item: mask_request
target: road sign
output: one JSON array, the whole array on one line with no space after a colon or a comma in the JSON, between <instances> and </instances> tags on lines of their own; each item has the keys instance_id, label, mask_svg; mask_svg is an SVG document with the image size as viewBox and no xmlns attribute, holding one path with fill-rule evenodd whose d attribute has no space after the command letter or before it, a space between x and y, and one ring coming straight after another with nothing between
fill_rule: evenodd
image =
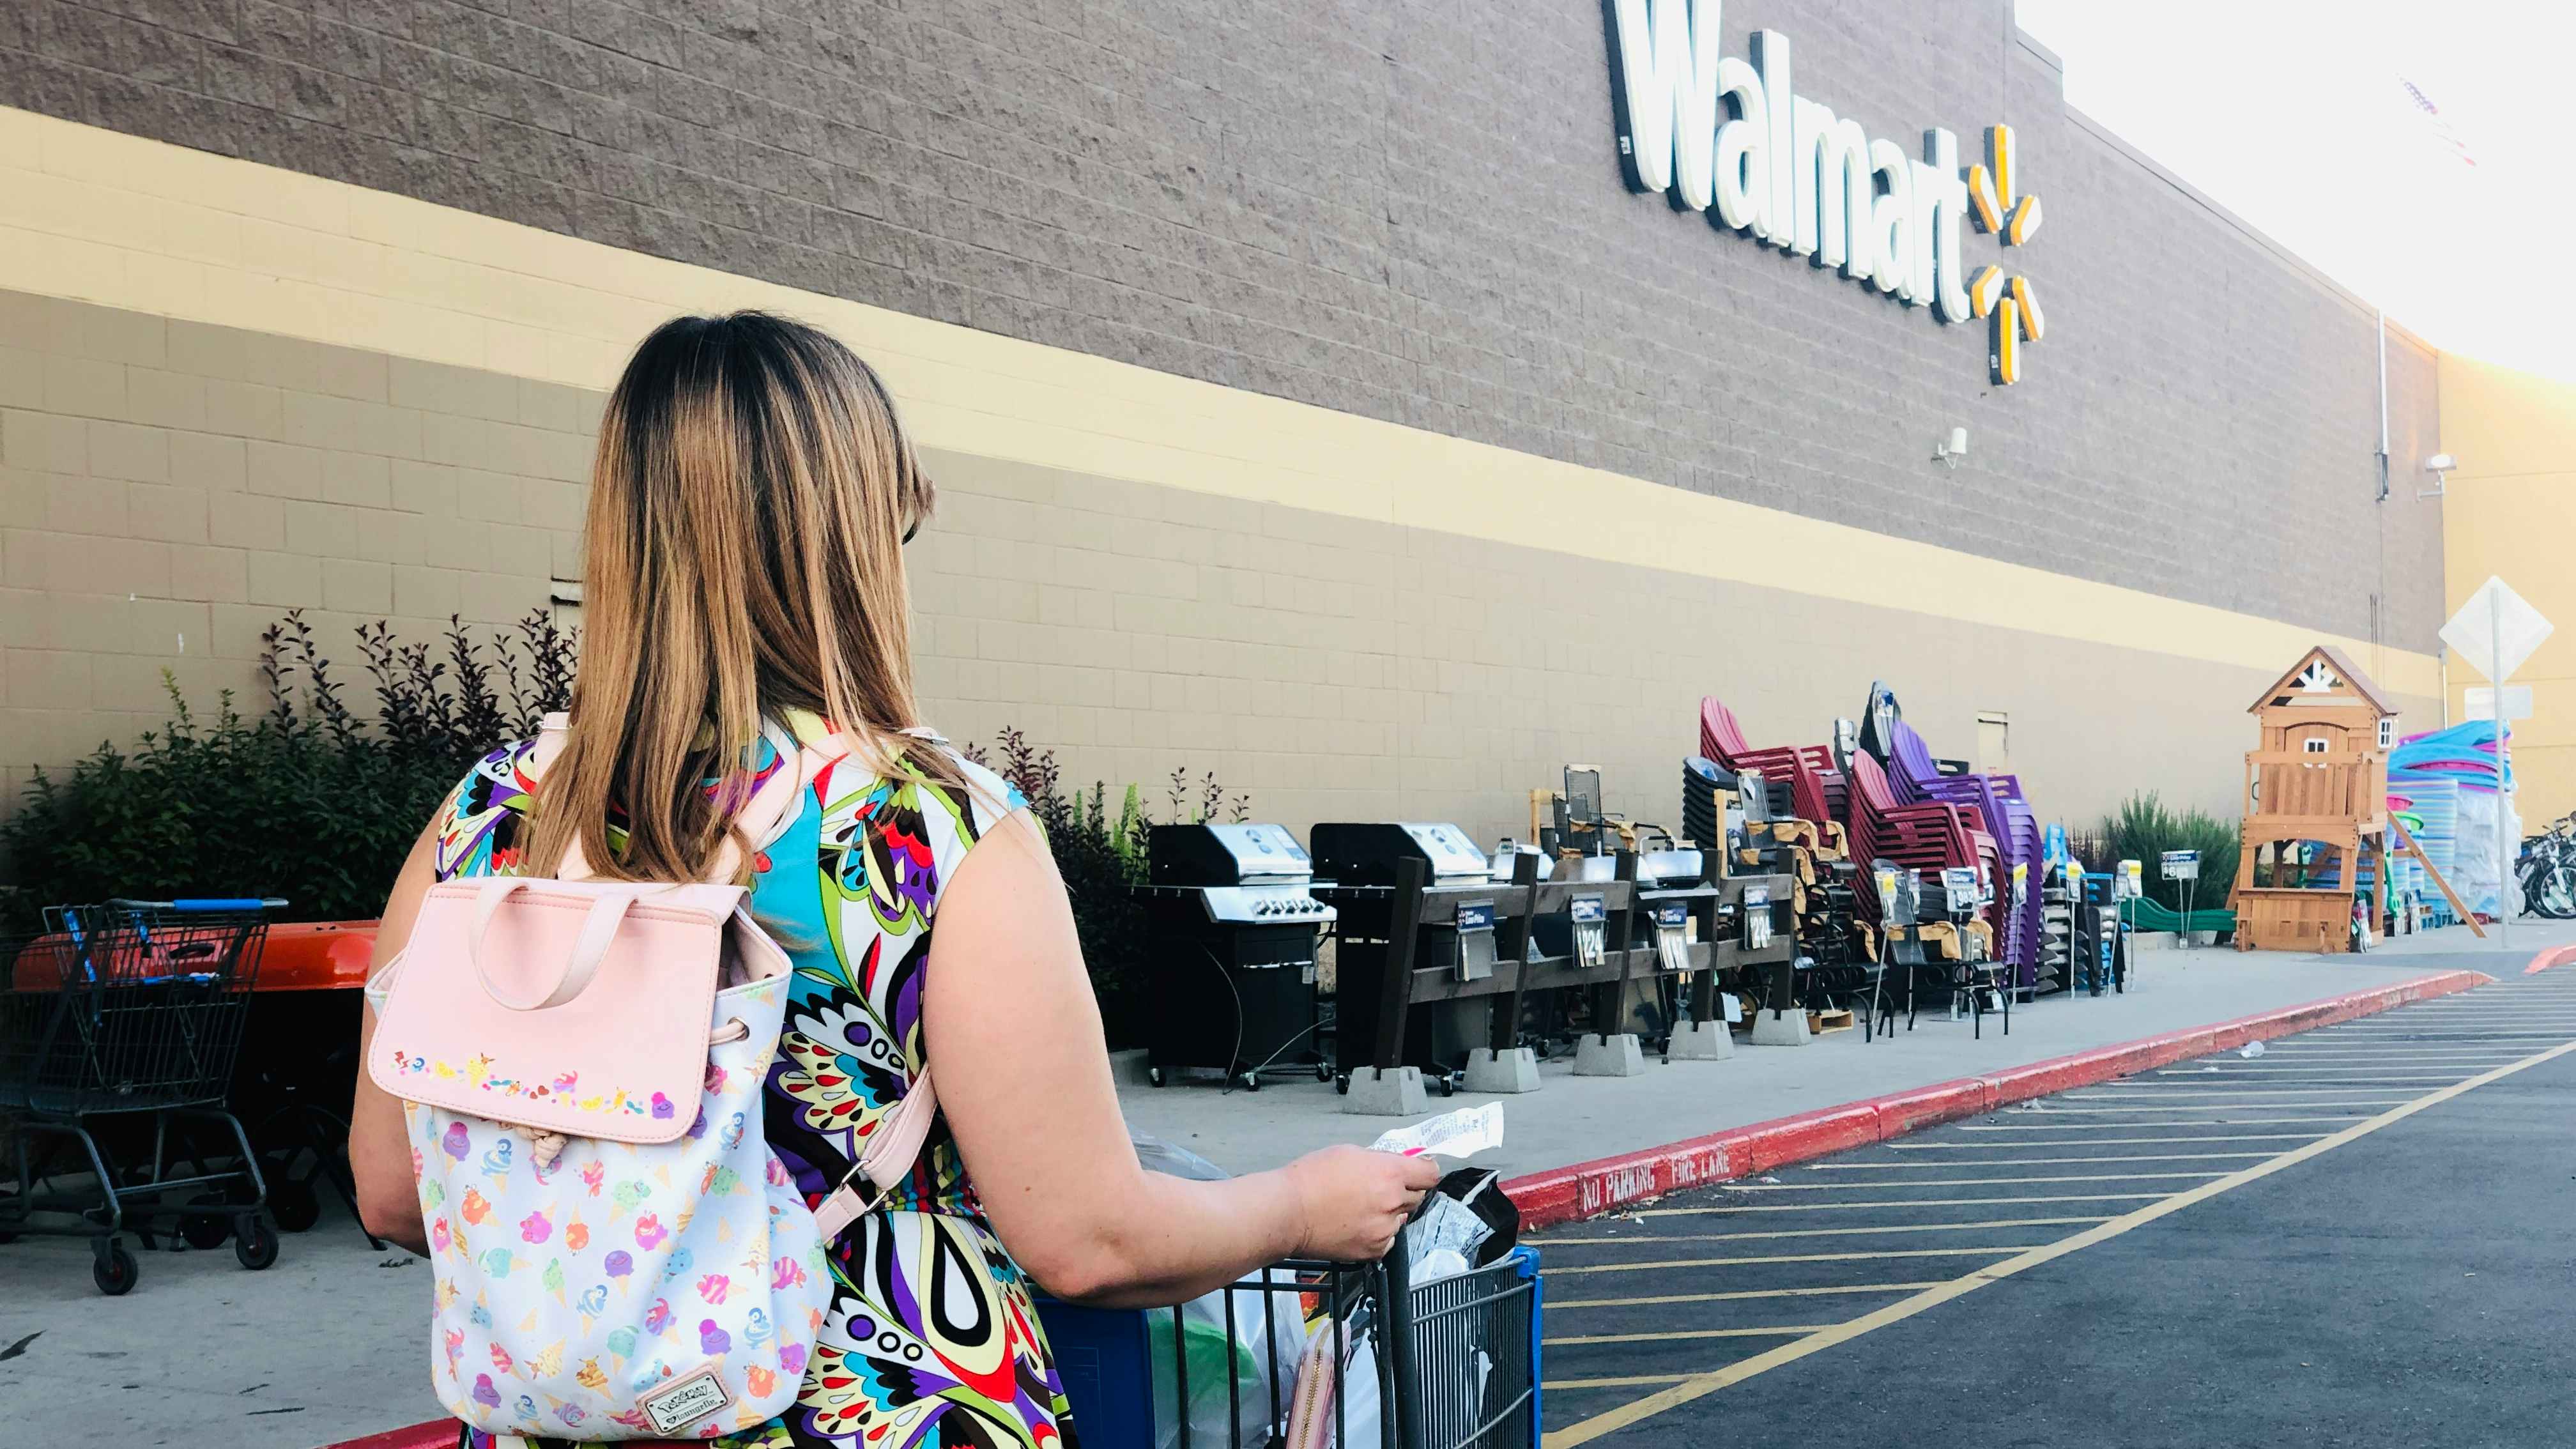
<instances>
[{"instance_id":1,"label":"road sign","mask_svg":"<svg viewBox=\"0 0 2576 1449\"><path fill-rule=\"evenodd\" d=\"M2162 878L2169 881L2196 880L2199 874L2199 852L2195 850L2172 850L2161 853Z\"/></svg>"},{"instance_id":2,"label":"road sign","mask_svg":"<svg viewBox=\"0 0 2576 1449\"><path fill-rule=\"evenodd\" d=\"M2553 632L2553 624L2499 578L2491 575L2439 631L2442 642L2479 674L2497 683L2509 678Z\"/></svg>"},{"instance_id":3,"label":"road sign","mask_svg":"<svg viewBox=\"0 0 2576 1449\"><path fill-rule=\"evenodd\" d=\"M2530 685L2506 685L2503 690L2503 717L2507 722L2530 720L2533 716L2533 691ZM2463 717L2470 719L2496 719L2496 689L2491 686L2466 686Z\"/></svg>"},{"instance_id":4,"label":"road sign","mask_svg":"<svg viewBox=\"0 0 2576 1449\"><path fill-rule=\"evenodd\" d=\"M2509 685L2504 687L2503 716L2507 722L2530 720L2533 716L2533 690L2529 685ZM2467 686L2465 690L2463 717L2469 719L2496 719L2495 689L2491 686Z\"/></svg>"}]
</instances>

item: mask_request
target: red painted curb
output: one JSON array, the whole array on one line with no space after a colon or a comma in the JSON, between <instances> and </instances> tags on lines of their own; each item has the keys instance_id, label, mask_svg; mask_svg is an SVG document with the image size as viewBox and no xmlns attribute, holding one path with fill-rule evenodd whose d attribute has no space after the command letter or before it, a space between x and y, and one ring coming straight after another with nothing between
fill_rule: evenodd
<instances>
[{"instance_id":1,"label":"red painted curb","mask_svg":"<svg viewBox=\"0 0 2576 1449\"><path fill-rule=\"evenodd\" d=\"M2301 1032L2494 982L2483 972L2459 970L2083 1052L1692 1138L1662 1146L1535 1173L1501 1184L1520 1210L1523 1228L1536 1229L1593 1217L1687 1187L1715 1183L1905 1135L1918 1129L1988 1112L2001 1106L2119 1077L2260 1040Z\"/></svg>"},{"instance_id":2,"label":"red painted curb","mask_svg":"<svg viewBox=\"0 0 2576 1449\"><path fill-rule=\"evenodd\" d=\"M450 1418L425 1422L324 1446L321 1449L455 1449L461 1426L458 1420Z\"/></svg>"},{"instance_id":3,"label":"red painted curb","mask_svg":"<svg viewBox=\"0 0 2576 1449\"><path fill-rule=\"evenodd\" d=\"M2576 944L2549 949L2538 953L2524 969L2523 975L2534 974L2558 966L2576 962Z\"/></svg>"}]
</instances>

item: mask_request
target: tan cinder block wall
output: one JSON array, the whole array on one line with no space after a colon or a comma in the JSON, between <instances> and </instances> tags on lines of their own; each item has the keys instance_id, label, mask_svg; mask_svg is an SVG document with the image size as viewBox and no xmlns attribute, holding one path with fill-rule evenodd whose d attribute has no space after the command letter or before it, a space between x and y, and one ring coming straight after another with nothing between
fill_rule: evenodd
<instances>
[{"instance_id":1,"label":"tan cinder block wall","mask_svg":"<svg viewBox=\"0 0 2576 1449\"><path fill-rule=\"evenodd\" d=\"M2576 808L2576 568L2568 553L2576 543L2576 385L2446 355L2440 369L2443 438L2460 465L2447 482L2444 505L2446 607L2455 610L2490 576L2499 576L2558 626L2513 679L2533 689L2533 718L2514 726L2512 739L2519 811L2529 831ZM2452 719L2465 718L2465 688L2484 682L2468 665L2455 661L2449 672Z\"/></svg>"},{"instance_id":2,"label":"tan cinder block wall","mask_svg":"<svg viewBox=\"0 0 2576 1449\"><path fill-rule=\"evenodd\" d=\"M920 689L931 720L957 740L989 740L1009 724L1058 751L1071 781L1139 782L1156 803L1172 769L1215 773L1266 819L1452 819L1484 839L1527 832L1526 795L1575 761L1601 766L1612 809L1670 822L1679 760L1695 748L1698 696L1726 697L1758 743L1819 741L1885 677L1938 751L1972 757L1979 711L2010 716L2012 761L2045 816L2086 824L2132 788L2233 814L2250 727L2241 710L2269 673L1584 558L1444 532L930 449L941 514L911 550ZM575 577L580 513L599 392L78 303L0 293L0 649L6 649L0 732L13 798L30 765L56 766L165 722L164 668L202 711L227 687L254 701L259 633L291 607L307 610L352 692L366 692L350 630L380 616L420 640L458 613L479 630L546 604L552 579Z\"/></svg>"},{"instance_id":3,"label":"tan cinder block wall","mask_svg":"<svg viewBox=\"0 0 2576 1449\"><path fill-rule=\"evenodd\" d=\"M354 696L368 689L351 631L360 622L389 617L408 638L427 638L458 614L471 626L503 623L547 602L550 578L578 573L576 546L599 396L581 389L67 301L0 291L0 650L6 650L0 738L13 801L30 765L62 765L108 739L122 745L169 718L164 669L202 712L227 688L256 709L258 636L288 609L304 609Z\"/></svg>"}]
</instances>

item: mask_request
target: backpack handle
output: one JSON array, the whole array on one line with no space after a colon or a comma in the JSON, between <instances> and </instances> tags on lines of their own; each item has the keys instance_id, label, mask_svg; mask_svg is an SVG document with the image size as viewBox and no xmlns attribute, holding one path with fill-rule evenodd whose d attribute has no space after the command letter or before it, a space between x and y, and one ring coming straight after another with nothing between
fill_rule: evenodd
<instances>
[{"instance_id":1,"label":"backpack handle","mask_svg":"<svg viewBox=\"0 0 2576 1449\"><path fill-rule=\"evenodd\" d=\"M550 986L532 996L518 996L504 989L492 978L481 950L491 920L505 901L533 882L525 877L488 877L480 886L467 939L468 954L480 983L491 1000L507 1009L522 1012L549 1009L577 999L596 974L627 911L646 890L625 890L600 893L589 909L568 958Z\"/></svg>"}]
</instances>

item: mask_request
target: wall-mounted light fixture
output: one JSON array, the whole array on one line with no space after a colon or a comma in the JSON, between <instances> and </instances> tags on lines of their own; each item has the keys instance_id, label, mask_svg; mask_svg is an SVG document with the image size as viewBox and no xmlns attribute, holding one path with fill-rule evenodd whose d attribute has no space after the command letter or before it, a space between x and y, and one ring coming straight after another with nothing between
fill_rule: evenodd
<instances>
[{"instance_id":1,"label":"wall-mounted light fixture","mask_svg":"<svg viewBox=\"0 0 2576 1449\"><path fill-rule=\"evenodd\" d=\"M2432 488L2419 490L2417 496L2421 500L2439 498L2445 495L2448 473L2457 467L2456 459L2450 453L2445 452L2436 454L2425 460L2423 469L2434 476L2435 482Z\"/></svg>"},{"instance_id":2,"label":"wall-mounted light fixture","mask_svg":"<svg viewBox=\"0 0 2576 1449\"><path fill-rule=\"evenodd\" d=\"M1959 458L1968 452L1968 430L1962 426L1951 428L1946 438L1936 441L1933 457L1936 461L1955 467Z\"/></svg>"}]
</instances>

